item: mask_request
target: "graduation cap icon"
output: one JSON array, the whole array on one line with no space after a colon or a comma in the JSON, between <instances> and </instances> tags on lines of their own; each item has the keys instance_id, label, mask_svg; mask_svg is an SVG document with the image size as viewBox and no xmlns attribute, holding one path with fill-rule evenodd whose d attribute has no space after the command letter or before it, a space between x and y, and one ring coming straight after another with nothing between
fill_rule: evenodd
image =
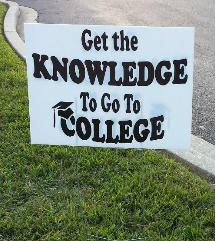
<instances>
[{"instance_id":1,"label":"graduation cap icon","mask_svg":"<svg viewBox=\"0 0 216 241\"><path fill-rule=\"evenodd\" d=\"M66 102L60 101L60 102L53 106L52 109L54 109L54 127L55 129L56 117L56 111L55 113L56 109L58 112L58 116L59 116L65 119L68 119L73 115L74 111L69 107L75 102Z\"/></svg>"}]
</instances>

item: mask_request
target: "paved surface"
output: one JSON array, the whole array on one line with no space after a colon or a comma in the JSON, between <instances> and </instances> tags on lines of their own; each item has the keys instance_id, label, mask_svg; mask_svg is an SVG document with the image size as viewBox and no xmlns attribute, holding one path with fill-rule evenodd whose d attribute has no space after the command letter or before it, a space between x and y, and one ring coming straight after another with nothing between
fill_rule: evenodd
<instances>
[{"instance_id":1,"label":"paved surface","mask_svg":"<svg viewBox=\"0 0 216 241\"><path fill-rule=\"evenodd\" d=\"M166 26L194 26L196 31L195 38L195 57L194 80L193 113L193 134L202 138L210 143L215 144L214 135L215 137L214 111L215 100L214 97L214 10L214 0L163 0L74 0L13 0L21 5L34 8L39 14L39 22L48 23L62 23L85 24L98 24L131 25Z\"/></svg>"}]
</instances>

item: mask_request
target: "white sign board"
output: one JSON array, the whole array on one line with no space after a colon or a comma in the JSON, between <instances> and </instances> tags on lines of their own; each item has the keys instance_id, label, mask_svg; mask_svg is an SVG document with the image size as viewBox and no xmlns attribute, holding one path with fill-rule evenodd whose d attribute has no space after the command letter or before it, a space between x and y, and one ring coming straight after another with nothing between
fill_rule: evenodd
<instances>
[{"instance_id":1,"label":"white sign board","mask_svg":"<svg viewBox=\"0 0 216 241\"><path fill-rule=\"evenodd\" d=\"M102 147L135 148L172 149L189 149L191 141L192 97L194 37L194 29L187 27L134 27L112 26L72 25L25 24L26 53L30 110L31 144L42 144Z\"/></svg>"}]
</instances>

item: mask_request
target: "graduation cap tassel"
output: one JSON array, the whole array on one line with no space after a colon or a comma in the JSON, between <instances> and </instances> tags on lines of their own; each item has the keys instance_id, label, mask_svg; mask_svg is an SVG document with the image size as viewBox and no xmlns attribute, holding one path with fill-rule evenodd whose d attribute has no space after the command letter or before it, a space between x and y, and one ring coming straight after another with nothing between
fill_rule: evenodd
<instances>
[{"instance_id":1,"label":"graduation cap tassel","mask_svg":"<svg viewBox=\"0 0 216 241\"><path fill-rule=\"evenodd\" d=\"M55 108L54 110L54 129L55 127L56 118L55 115Z\"/></svg>"}]
</instances>

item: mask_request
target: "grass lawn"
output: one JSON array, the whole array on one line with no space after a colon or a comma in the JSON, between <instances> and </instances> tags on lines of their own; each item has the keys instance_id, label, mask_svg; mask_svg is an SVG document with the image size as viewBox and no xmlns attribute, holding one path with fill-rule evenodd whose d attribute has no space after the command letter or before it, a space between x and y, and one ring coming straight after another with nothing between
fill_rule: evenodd
<instances>
[{"instance_id":1,"label":"grass lawn","mask_svg":"<svg viewBox=\"0 0 216 241\"><path fill-rule=\"evenodd\" d=\"M7 8L0 3L0 115L0 240L8 241L13 240L27 241L34 240L72 240L76 241L85 240L109 240L116 239L120 240L141 237L147 241L179 241L198 240L209 241L214 240L214 191L209 183L192 173L185 167L178 163L155 151L146 151L102 149L30 145L26 68L24 62L17 57L5 40L2 33L4 16ZM106 238L107 239L97 239L89 235L94 235Z\"/></svg>"}]
</instances>

